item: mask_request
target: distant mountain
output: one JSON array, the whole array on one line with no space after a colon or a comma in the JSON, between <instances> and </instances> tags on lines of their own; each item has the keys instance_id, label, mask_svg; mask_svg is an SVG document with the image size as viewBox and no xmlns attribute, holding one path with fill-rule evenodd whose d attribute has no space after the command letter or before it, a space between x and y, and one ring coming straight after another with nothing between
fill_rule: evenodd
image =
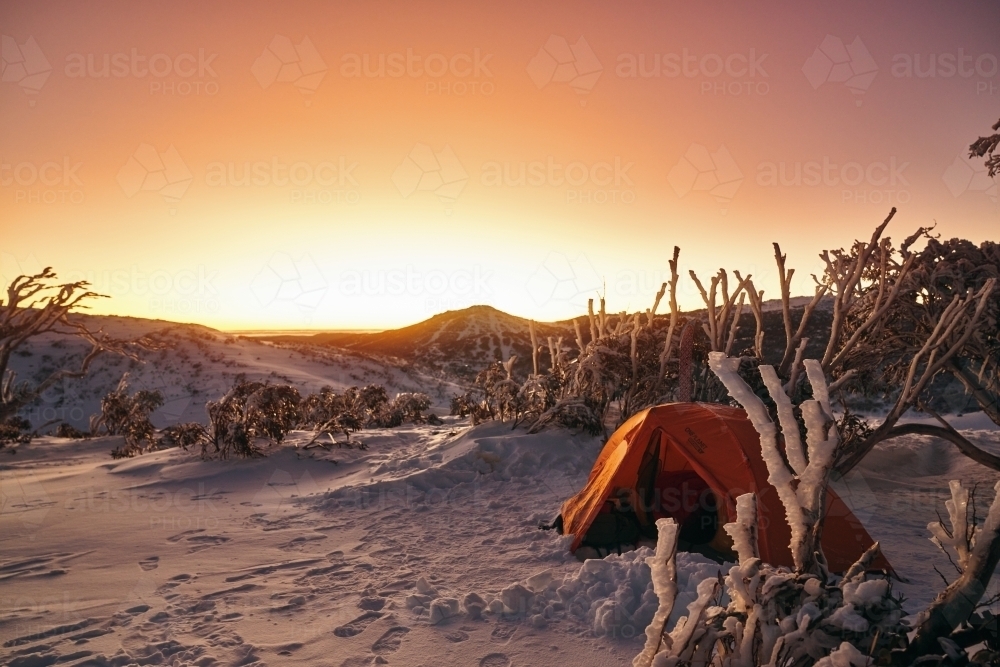
<instances>
[{"instance_id":1,"label":"distant mountain","mask_svg":"<svg viewBox=\"0 0 1000 667\"><path fill-rule=\"evenodd\" d=\"M380 332L336 332L315 334L311 336L271 335L261 337L272 342L323 345L383 357L390 357L445 377L470 380L491 362L497 360L505 361L516 354L515 371L522 377L532 371L529 320L509 314L487 305L478 305L463 309L445 312L413 325ZM545 369L549 367L548 337L562 338L562 348L576 352L577 346L573 320L554 322L535 322L538 343L545 348L540 354L540 368ZM763 303L766 352L769 359L782 356L785 338L779 300ZM814 314L807 332L811 339L806 350L814 356L822 354L831 315L827 299ZM738 352L751 346L756 327L752 312L745 306L733 352ZM808 297L797 297L792 300L793 320L796 326ZM590 342L589 325L585 313L578 317L584 342ZM706 311L698 310L683 315L703 316Z\"/></svg>"},{"instance_id":2,"label":"distant mountain","mask_svg":"<svg viewBox=\"0 0 1000 667\"><path fill-rule=\"evenodd\" d=\"M304 343L329 346L366 354L396 358L428 371L468 380L494 360L507 360L516 355L515 368L522 377L532 371L529 320L508 314L490 306L478 305L461 310L447 311L411 326L374 333L342 332L316 334L312 336L265 336L267 340L284 343ZM572 322L551 323L536 323L536 334L540 345L547 345L548 337L563 338L563 346L576 346ZM549 366L545 354L543 368Z\"/></svg>"}]
</instances>

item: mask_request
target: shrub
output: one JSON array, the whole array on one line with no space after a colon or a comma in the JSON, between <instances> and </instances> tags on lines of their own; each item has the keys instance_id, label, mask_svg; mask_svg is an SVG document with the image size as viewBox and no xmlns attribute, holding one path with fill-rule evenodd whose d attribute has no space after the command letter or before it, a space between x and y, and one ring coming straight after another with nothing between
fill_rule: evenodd
<instances>
[{"instance_id":1,"label":"shrub","mask_svg":"<svg viewBox=\"0 0 1000 667\"><path fill-rule=\"evenodd\" d=\"M506 363L494 361L476 376L471 390L462 395L452 397L452 413L461 416L471 416L474 423L496 419L503 421L510 419L516 420L520 417L522 410L521 386L513 379L512 370L516 357L512 357Z\"/></svg>"},{"instance_id":2,"label":"shrub","mask_svg":"<svg viewBox=\"0 0 1000 667\"><path fill-rule=\"evenodd\" d=\"M73 439L80 439L89 437L89 433L85 433L66 422L60 423L55 432L55 436L57 437Z\"/></svg>"},{"instance_id":3,"label":"shrub","mask_svg":"<svg viewBox=\"0 0 1000 667\"><path fill-rule=\"evenodd\" d=\"M351 433L366 428L378 427L387 428L395 427L407 422L421 423L426 420L424 413L430 408L431 400L426 394L405 392L390 400L385 388L380 385L368 385L362 388L350 387L339 394L331 387L325 386L316 394L308 395L301 403L299 427L312 429L317 433L343 433L349 441Z\"/></svg>"},{"instance_id":4,"label":"shrub","mask_svg":"<svg viewBox=\"0 0 1000 667\"><path fill-rule=\"evenodd\" d=\"M423 413L429 409L432 400L425 394L419 393L404 392L399 394L390 402L384 405L372 416L371 425L379 427L396 427L406 423L423 423L425 419Z\"/></svg>"},{"instance_id":5,"label":"shrub","mask_svg":"<svg viewBox=\"0 0 1000 667\"><path fill-rule=\"evenodd\" d=\"M208 431L203 425L193 422L171 425L162 430L157 442L160 447L165 448L179 447L185 450L195 445L202 445L204 452L204 446L209 443L209 436Z\"/></svg>"},{"instance_id":6,"label":"shrub","mask_svg":"<svg viewBox=\"0 0 1000 667\"><path fill-rule=\"evenodd\" d=\"M101 403L101 414L92 420L91 433L96 435L103 428L108 435L123 435L125 439L125 447L112 449L113 458L131 457L154 448L156 443L153 437L155 429L149 418L150 414L163 404L163 395L158 391L140 390L130 396L128 392L128 374L126 373L119 382L117 388L103 397Z\"/></svg>"},{"instance_id":7,"label":"shrub","mask_svg":"<svg viewBox=\"0 0 1000 667\"><path fill-rule=\"evenodd\" d=\"M301 421L301 398L297 389L288 385L272 385L265 383L248 381L238 376L236 385L218 401L211 401L206 404L210 424L202 453L207 456L207 447L210 443L214 448L213 454L223 459L233 455L245 458L259 456L262 452L256 441L264 437L280 444L286 434Z\"/></svg>"},{"instance_id":8,"label":"shrub","mask_svg":"<svg viewBox=\"0 0 1000 667\"><path fill-rule=\"evenodd\" d=\"M0 421L0 448L10 444L25 444L30 442L31 436L28 432L30 428L30 422L26 419L15 415Z\"/></svg>"}]
</instances>

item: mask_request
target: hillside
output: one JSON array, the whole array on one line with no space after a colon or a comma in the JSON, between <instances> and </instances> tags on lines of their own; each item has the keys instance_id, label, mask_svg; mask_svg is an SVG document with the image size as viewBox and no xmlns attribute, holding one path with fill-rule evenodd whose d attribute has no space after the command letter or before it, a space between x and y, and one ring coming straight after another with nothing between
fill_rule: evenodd
<instances>
[{"instance_id":1,"label":"hillside","mask_svg":"<svg viewBox=\"0 0 1000 667\"><path fill-rule=\"evenodd\" d=\"M515 370L521 377L532 371L529 320L509 314L486 305L477 305L465 309L445 312L410 326L378 332L343 332L321 333L308 336L272 335L262 337L272 342L293 345L317 345L394 358L428 372L446 377L470 380L489 363L495 360L505 361L516 354ZM780 358L784 347L785 337L779 301L769 301L764 304L765 347L767 358ZM548 337L562 338L562 347L573 358L578 350L573 320L535 323L539 345L547 348ZM815 311L806 334L811 337L806 351L814 356L821 355L832 314L826 301ZM737 352L751 346L756 326L752 313L744 308L735 346ZM584 344L590 341L589 326L586 315L578 317ZM805 298L793 299L793 318L797 322L802 312ZM546 350L540 356L540 368L547 369L549 361ZM703 309L682 314L686 316L704 317ZM658 320L665 325L668 318L661 313Z\"/></svg>"},{"instance_id":2,"label":"hillside","mask_svg":"<svg viewBox=\"0 0 1000 667\"><path fill-rule=\"evenodd\" d=\"M432 378L408 366L361 352L321 346L293 346L252 338L235 336L204 326L134 318L78 314L72 315L93 330L100 329L113 337L130 340L148 336L161 349L139 351L139 362L109 353L98 356L83 379L65 378L52 387L25 414L35 428L64 421L86 430L90 415L99 412L101 398L115 387L127 371L131 389L160 390L166 403L151 416L157 427L188 421L206 421L204 402L222 397L239 374L249 379L293 384L303 393L313 392L325 385L340 389L374 383L383 384L391 394L403 391L426 391L437 406L445 406L458 388L448 381ZM18 383L28 380L36 384L57 368L77 368L90 347L76 336L50 333L30 339L11 357L10 365Z\"/></svg>"},{"instance_id":3,"label":"hillside","mask_svg":"<svg viewBox=\"0 0 1000 667\"><path fill-rule=\"evenodd\" d=\"M441 376L470 380L484 367L494 360L506 360L516 354L515 370L523 376L531 372L531 346L528 320L508 314L489 306L477 305L465 309L445 312L413 325L376 333L323 333L310 336L267 336L268 341L290 344L305 343L394 358ZM563 347L576 349L575 336L572 322L536 323L536 334L540 344L547 345L547 337L562 338Z\"/></svg>"},{"instance_id":4,"label":"hillside","mask_svg":"<svg viewBox=\"0 0 1000 667\"><path fill-rule=\"evenodd\" d=\"M110 354L99 356L84 379L65 379L47 391L27 416L35 427L65 421L86 429L90 415L99 411L101 397L113 389L126 371L133 389L160 390L166 402L153 416L154 424L164 426L182 421L205 421L204 403L223 395L239 374L251 379L294 384L304 394L328 385L338 388L376 383L384 385L391 394L406 390L428 392L439 412L446 411L451 398L491 362L516 356L514 374L522 379L532 372L529 321L488 306L475 306L465 309L445 312L411 326L374 333L342 332L310 335L237 336L200 325L114 316L72 315L94 328L121 339L148 337L162 349L140 351L140 363ZM76 336L49 334L29 340L10 360L18 381L39 381L55 369L77 367L90 347ZM548 338L560 339L569 359L575 358L578 348L572 321L535 324L539 344L544 348L538 358L542 372L549 368ZM933 387L934 407L947 412L962 412L976 409L951 376L940 376ZM780 359L785 339L780 310L770 301L764 309L765 357L772 362ZM814 313L808 331L807 357L821 357L831 313L822 306ZM752 315L744 311L733 353L750 348L756 325ZM590 339L586 316L578 318L585 345ZM796 323L801 315L801 306L792 309Z\"/></svg>"}]
</instances>

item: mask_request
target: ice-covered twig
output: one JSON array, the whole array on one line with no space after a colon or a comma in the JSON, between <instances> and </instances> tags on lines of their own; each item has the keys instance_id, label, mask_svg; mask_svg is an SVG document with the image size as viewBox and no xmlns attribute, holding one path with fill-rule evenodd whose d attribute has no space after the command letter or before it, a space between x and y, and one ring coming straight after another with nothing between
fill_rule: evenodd
<instances>
[{"instance_id":1,"label":"ice-covered twig","mask_svg":"<svg viewBox=\"0 0 1000 667\"><path fill-rule=\"evenodd\" d=\"M671 272L671 279L669 284L670 292L670 320L664 344L664 348L660 358L660 368L659 379L662 381L665 375L667 362L669 361L672 350L673 342L673 335L676 327L679 310L677 302L677 287L679 278L678 271L678 260L680 248L675 245L672 259L668 261Z\"/></svg>"},{"instance_id":2,"label":"ice-covered twig","mask_svg":"<svg viewBox=\"0 0 1000 667\"><path fill-rule=\"evenodd\" d=\"M840 583L840 587L843 588L844 584L849 583L862 578L880 552L880 543L876 541L862 555L845 573Z\"/></svg>"},{"instance_id":3,"label":"ice-covered twig","mask_svg":"<svg viewBox=\"0 0 1000 667\"><path fill-rule=\"evenodd\" d=\"M813 573L824 579L827 574L820 544L828 481L840 442L832 417L825 381L818 362L807 360L804 365L816 399L803 403L802 408L807 434L807 458L803 460L797 424L789 413L788 398L781 389L773 368L765 365L760 366L761 376L778 406L778 412L789 458L787 465L778 446L778 428L771 419L764 403L738 374L739 359L731 359L718 352L710 352L708 365L725 386L732 398L742 405L759 436L763 458L769 473L768 481L774 486L783 505L792 535L790 547L797 573Z\"/></svg>"},{"instance_id":4,"label":"ice-covered twig","mask_svg":"<svg viewBox=\"0 0 1000 667\"><path fill-rule=\"evenodd\" d=\"M724 525L724 529L731 537L740 563L731 568L726 582L730 596L735 604L748 613L752 612L757 600L757 590L761 577L761 566L759 550L758 515L756 495L752 493L740 495L736 500L736 521Z\"/></svg>"},{"instance_id":5,"label":"ice-covered twig","mask_svg":"<svg viewBox=\"0 0 1000 667\"><path fill-rule=\"evenodd\" d=\"M578 345L580 355L582 356L584 352L585 348L583 341L580 325L578 319L574 318L573 321L575 332L577 345Z\"/></svg>"},{"instance_id":6,"label":"ice-covered twig","mask_svg":"<svg viewBox=\"0 0 1000 667\"><path fill-rule=\"evenodd\" d=\"M588 316L590 328L591 341L595 341L599 338L595 315L594 312L594 301L592 298L588 300Z\"/></svg>"},{"instance_id":7,"label":"ice-covered twig","mask_svg":"<svg viewBox=\"0 0 1000 667\"><path fill-rule=\"evenodd\" d=\"M963 573L940 593L928 609L920 613L916 620L917 631L905 652L906 665L924 655L940 653L939 638L947 638L956 627L970 616L986 591L993 573L1000 562L1000 481L993 487L996 493L983 526L978 530L971 526L965 514L969 494L958 481L951 482L952 500L946 503L953 525L950 539L940 523L929 526L939 543L955 546ZM967 546L958 552L959 543L964 541Z\"/></svg>"},{"instance_id":8,"label":"ice-covered twig","mask_svg":"<svg viewBox=\"0 0 1000 667\"><path fill-rule=\"evenodd\" d=\"M529 320L529 331L532 350L533 374L537 376L539 374L538 355L539 346L538 345L535 327L535 323L533 320Z\"/></svg>"},{"instance_id":9,"label":"ice-covered twig","mask_svg":"<svg viewBox=\"0 0 1000 667\"><path fill-rule=\"evenodd\" d=\"M798 381L799 374L805 349L809 341L808 336L800 339L799 347L794 351L794 358L789 373L790 377L789 382L785 385L785 389L788 394L793 394L796 385Z\"/></svg>"},{"instance_id":10,"label":"ice-covered twig","mask_svg":"<svg viewBox=\"0 0 1000 667\"><path fill-rule=\"evenodd\" d=\"M647 558L646 562L650 568L653 587L658 599L658 607L651 622L646 629L646 643L644 649L633 661L633 667L650 667L654 657L663 647L664 641L668 642L667 649L671 640L666 631L666 625L673 608L677 593L676 568L676 548L678 525L673 518L657 519L658 540L654 556Z\"/></svg>"},{"instance_id":11,"label":"ice-covered twig","mask_svg":"<svg viewBox=\"0 0 1000 667\"><path fill-rule=\"evenodd\" d=\"M951 480L950 484L951 498L944 503L948 512L951 526L950 532L940 521L928 524L928 530L932 533L931 541L943 551L949 546L955 551L958 561L957 565L961 570L967 566L970 553L970 547L973 540L976 526L969 526L968 517L969 491L957 480Z\"/></svg>"},{"instance_id":12,"label":"ice-covered twig","mask_svg":"<svg viewBox=\"0 0 1000 667\"><path fill-rule=\"evenodd\" d=\"M759 557L757 513L757 505L756 496L752 493L747 493L739 496L736 500L736 521L724 525L724 529L732 538L740 563Z\"/></svg>"},{"instance_id":13,"label":"ice-covered twig","mask_svg":"<svg viewBox=\"0 0 1000 667\"><path fill-rule=\"evenodd\" d=\"M725 353L729 355L736 338L739 327L739 322L742 312L745 300L745 293L740 293L739 301L738 301L735 314L734 314L725 348Z\"/></svg>"},{"instance_id":14,"label":"ice-covered twig","mask_svg":"<svg viewBox=\"0 0 1000 667\"><path fill-rule=\"evenodd\" d=\"M791 401L783 389L779 378L773 367L765 365L758 368L763 381L769 393L776 404L779 422L785 442L785 453L792 468L796 474L802 474L806 467L807 463Z\"/></svg>"},{"instance_id":15,"label":"ice-covered twig","mask_svg":"<svg viewBox=\"0 0 1000 667\"><path fill-rule=\"evenodd\" d=\"M656 294L652 308L648 309L647 314L647 327L652 329L657 308L666 292L668 285L665 281L661 286L661 287L658 293Z\"/></svg>"},{"instance_id":16,"label":"ice-covered twig","mask_svg":"<svg viewBox=\"0 0 1000 667\"><path fill-rule=\"evenodd\" d=\"M677 625L670 634L672 642L670 653L680 659L679 663L693 664L692 656L699 647L711 649L714 642L704 640L703 636L708 630L704 621L705 614L718 592L719 584L718 579L708 578L701 581L697 587L697 598L688 605L688 615L679 619Z\"/></svg>"},{"instance_id":17,"label":"ice-covered twig","mask_svg":"<svg viewBox=\"0 0 1000 667\"><path fill-rule=\"evenodd\" d=\"M797 570L802 566L800 550L795 547L804 541L806 532L805 521L793 485L794 476L785 464L778 449L777 438L778 429L771 419L764 404L753 392L738 374L739 359L727 358L722 352L711 352L709 356L709 366L724 384L732 398L742 405L755 429L759 434L763 457L769 473L768 481L774 486L786 511L786 517L792 532L792 552Z\"/></svg>"}]
</instances>

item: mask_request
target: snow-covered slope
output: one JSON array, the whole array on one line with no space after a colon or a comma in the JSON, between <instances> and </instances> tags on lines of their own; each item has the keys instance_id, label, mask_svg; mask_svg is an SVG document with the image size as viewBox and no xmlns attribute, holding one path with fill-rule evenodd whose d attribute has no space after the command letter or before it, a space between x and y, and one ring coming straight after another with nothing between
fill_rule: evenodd
<instances>
[{"instance_id":1,"label":"snow-covered slope","mask_svg":"<svg viewBox=\"0 0 1000 667\"><path fill-rule=\"evenodd\" d=\"M256 460L201 461L192 453L169 449L118 462L108 458L116 437L73 442L49 437L0 454L3 504L0 521L0 662L11 665L248 664L317 664L343 666L376 664L513 666L627 665L641 647L642 628L652 614L649 571L639 551L580 564L567 551L565 538L536 529L538 521L552 519L563 500L582 486L602 442L556 430L530 436L498 422L474 427L449 417L441 428L427 425L360 432L365 447L302 450L308 434L292 433L285 445ZM990 483L996 476L947 448L918 437L883 444L839 489L908 583L898 585L912 613L927 603L943 585L932 567L947 571L948 563L927 539L926 525L943 506L949 477ZM717 574L719 566L699 557L681 555L679 616L699 579ZM964 430L979 445L1000 453L1000 435L994 430Z\"/></svg>"},{"instance_id":2,"label":"snow-covered slope","mask_svg":"<svg viewBox=\"0 0 1000 667\"><path fill-rule=\"evenodd\" d=\"M37 429L45 423L64 421L86 430L90 415L99 411L100 398L116 387L123 374L128 371L132 389L160 390L166 402L153 416L153 423L159 427L185 421L205 421L205 402L222 396L240 373L250 379L293 384L304 394L328 385L339 389L373 383L383 384L391 395L403 391L426 391L438 407L446 408L451 396L458 392L458 386L446 379L434 378L403 363L358 352L329 347L276 343L254 338L234 336L202 326L132 318L80 315L91 329L99 329L114 337L131 340L146 336L162 346L162 350L139 350L140 363L108 352L96 358L86 378L66 378L47 390L40 403L31 407L26 415ZM57 368L77 368L90 346L75 336L48 334L30 339L13 355L10 365L20 381L38 382Z\"/></svg>"}]
</instances>

